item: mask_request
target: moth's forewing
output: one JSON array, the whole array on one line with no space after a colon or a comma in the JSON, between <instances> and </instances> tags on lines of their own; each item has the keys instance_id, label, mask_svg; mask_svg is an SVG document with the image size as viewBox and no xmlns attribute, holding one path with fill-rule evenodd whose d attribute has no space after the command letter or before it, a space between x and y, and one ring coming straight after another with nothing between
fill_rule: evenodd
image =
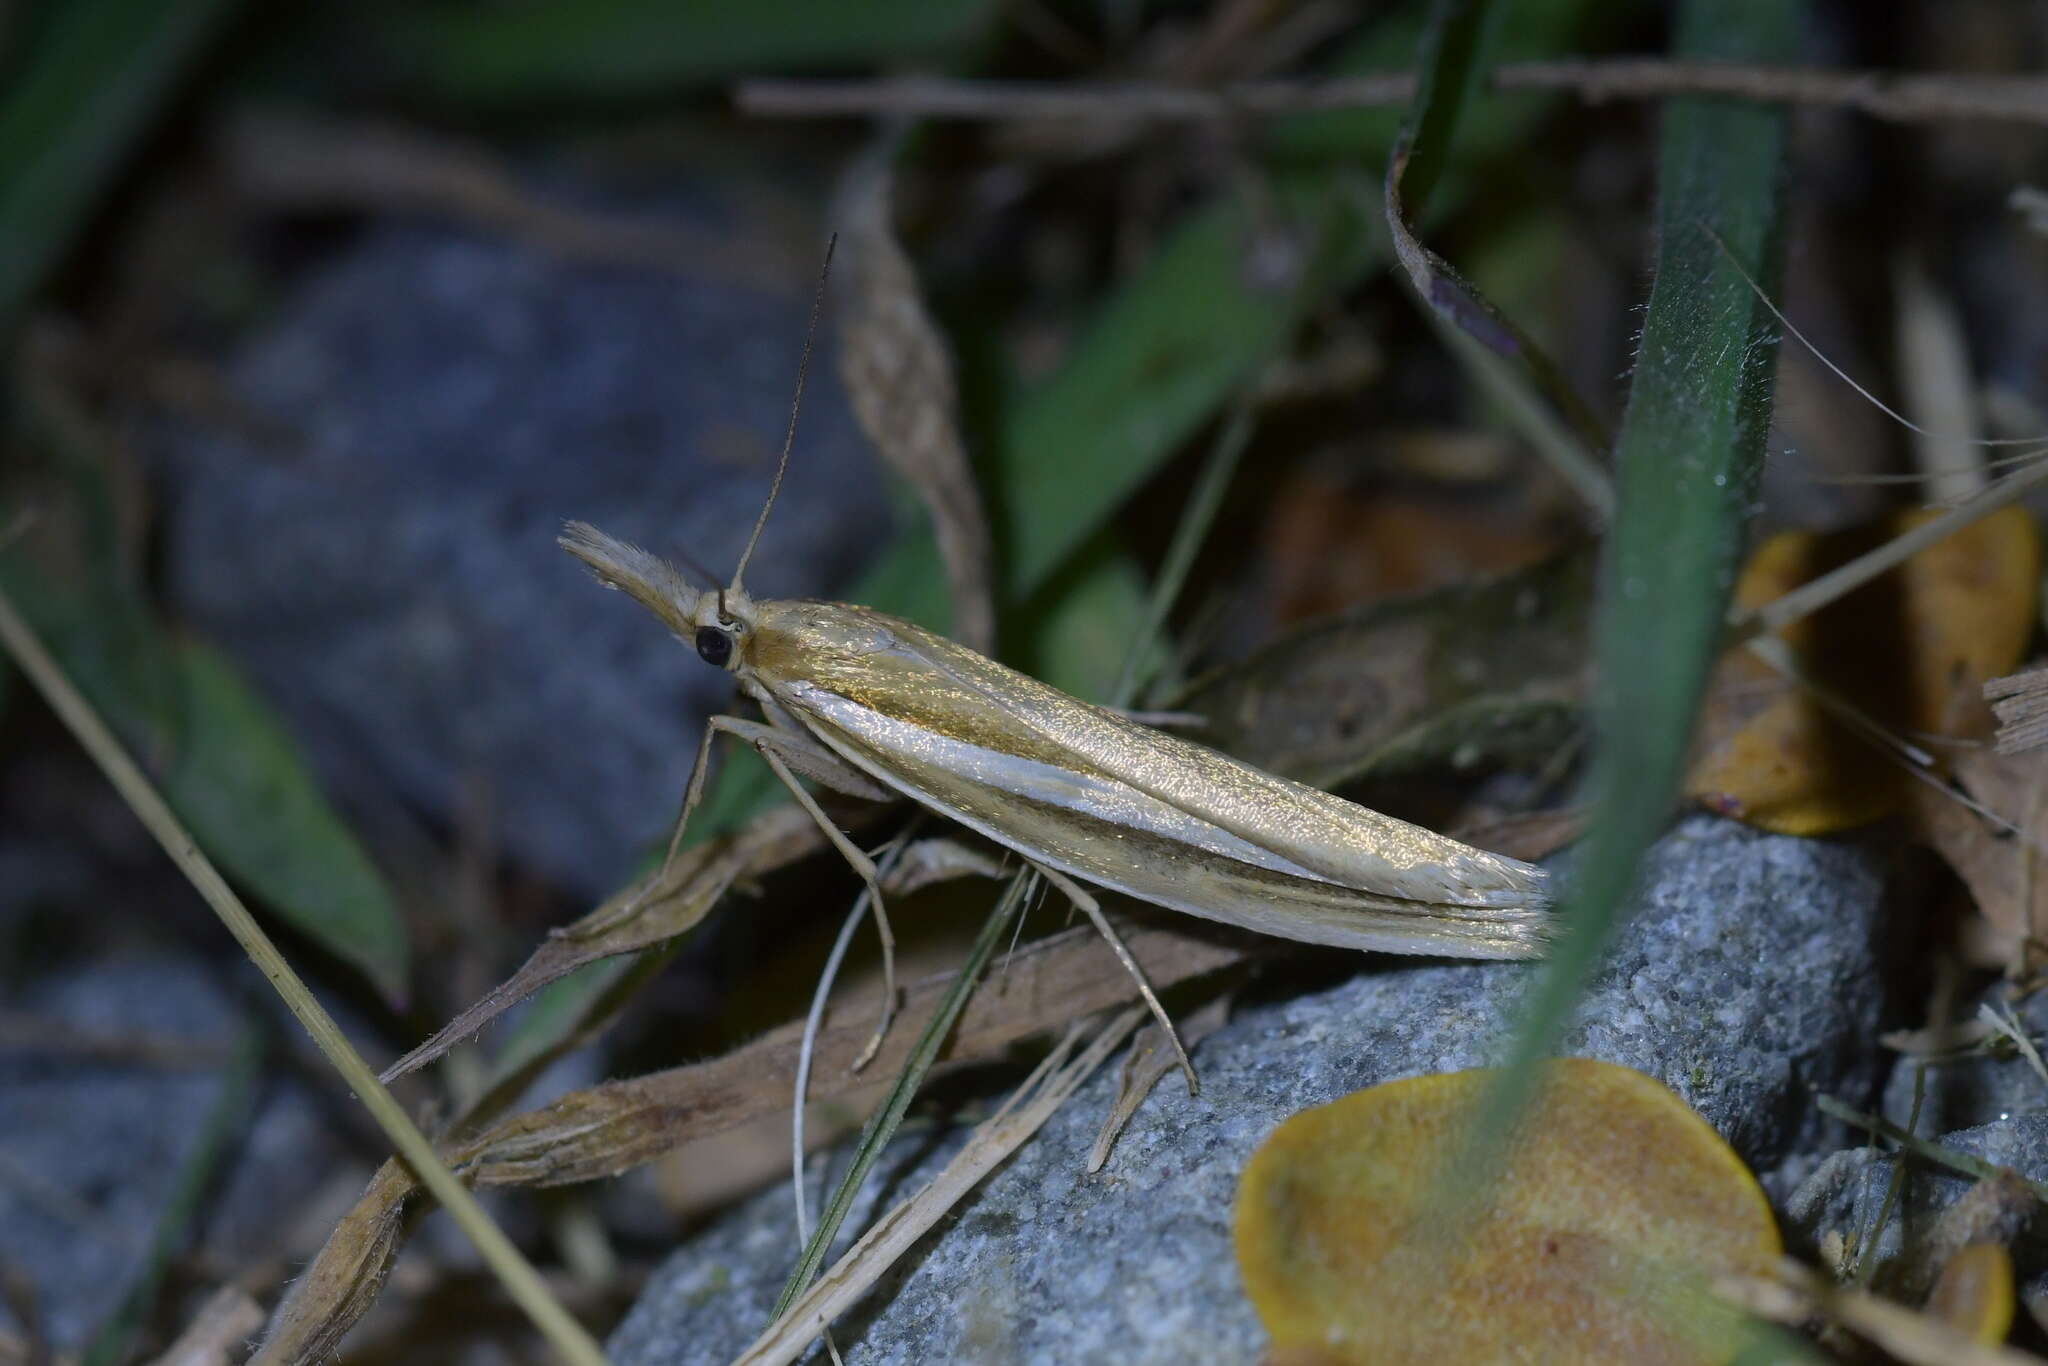
<instances>
[{"instance_id":1,"label":"moth's forewing","mask_svg":"<svg viewBox=\"0 0 2048 1366\"><path fill-rule=\"evenodd\" d=\"M1510 957L1540 953L1546 923L1541 869L1475 849L1095 708L909 623L843 603L760 602L742 676L844 757L887 784L1010 847L1083 879L1183 911L1293 939L1391 951Z\"/></svg>"}]
</instances>

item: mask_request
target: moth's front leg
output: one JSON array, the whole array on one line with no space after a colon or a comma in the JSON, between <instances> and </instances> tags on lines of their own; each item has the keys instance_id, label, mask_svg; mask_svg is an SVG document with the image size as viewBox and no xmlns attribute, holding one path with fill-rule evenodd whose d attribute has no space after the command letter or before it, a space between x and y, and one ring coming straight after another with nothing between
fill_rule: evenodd
<instances>
[{"instance_id":1,"label":"moth's front leg","mask_svg":"<svg viewBox=\"0 0 2048 1366\"><path fill-rule=\"evenodd\" d=\"M877 1053L893 1016L896 1000L893 933L887 917L877 871L873 861L847 838L797 779L799 773L835 790L871 800L889 800L898 796L829 750L801 734L779 727L722 715L709 719L707 737L715 728L749 741L865 883L883 952L884 1006L876 1031L853 1066L858 1071Z\"/></svg>"}]
</instances>

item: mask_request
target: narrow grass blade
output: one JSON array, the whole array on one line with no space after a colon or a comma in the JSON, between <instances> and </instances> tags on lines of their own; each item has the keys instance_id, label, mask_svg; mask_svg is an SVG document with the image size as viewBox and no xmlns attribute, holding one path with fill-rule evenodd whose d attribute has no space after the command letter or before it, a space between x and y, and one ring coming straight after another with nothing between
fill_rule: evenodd
<instances>
[{"instance_id":1,"label":"narrow grass blade","mask_svg":"<svg viewBox=\"0 0 2048 1366\"><path fill-rule=\"evenodd\" d=\"M1636 882L1638 860L1669 819L1707 672L1717 652L1769 419L1777 326L1741 271L1771 286L1777 276L1786 117L1782 111L1683 98L1666 105L1661 143L1655 272L1617 456L1620 476L1617 517L1610 535L1595 637L1603 677L1601 738L1590 775L1592 825L1562 902L1564 933L1529 994L1502 1080L1482 1113L1474 1160L1490 1164L1526 1097L1535 1063L1562 1035L1586 977L1606 950ZM1675 57L1771 64L1793 54L1799 7L1776 0L1689 0L1679 21Z\"/></svg>"},{"instance_id":2,"label":"narrow grass blade","mask_svg":"<svg viewBox=\"0 0 2048 1366\"><path fill-rule=\"evenodd\" d=\"M1253 419L1249 405L1241 405L1234 410L1218 436L1186 505L1158 574L1143 622L1126 655L1116 683L1108 696L1109 705L1121 708L1130 706L1143 682L1140 672L1150 654L1162 640L1165 624L1222 504L1224 496L1252 435Z\"/></svg>"},{"instance_id":3,"label":"narrow grass blade","mask_svg":"<svg viewBox=\"0 0 2048 1366\"><path fill-rule=\"evenodd\" d=\"M245 1027L222 1078L222 1089L205 1121L196 1144L179 1171L175 1187L160 1215L144 1269L111 1318L99 1328L78 1358L82 1366L116 1366L127 1360L149 1317L167 1273L205 1214L205 1200L224 1161L233 1156L235 1140L246 1131L254 1110L262 1051L261 1038L253 1026Z\"/></svg>"},{"instance_id":4,"label":"narrow grass blade","mask_svg":"<svg viewBox=\"0 0 2048 1366\"><path fill-rule=\"evenodd\" d=\"M896 1081L863 1130L850 1165L820 1213L819 1223L776 1303L772 1316L779 1318L815 1278L858 1193L896 1129L965 1006L976 981L1003 942L1012 920L1021 910L1033 879L1020 877L1012 880L986 920L951 988L932 1015Z\"/></svg>"},{"instance_id":5,"label":"narrow grass blade","mask_svg":"<svg viewBox=\"0 0 2048 1366\"><path fill-rule=\"evenodd\" d=\"M1493 357L1512 364L1552 406L1576 440L1593 451L1603 451L1610 440L1603 425L1539 344L1418 238L1410 223L1423 217L1429 197L1449 163L1452 135L1479 85L1492 11L1488 0L1439 0L1418 65L1419 83L1410 123L1394 150L1385 183L1385 209L1393 250L1423 303L1435 317ZM1591 464L1590 456L1574 452L1567 469Z\"/></svg>"}]
</instances>

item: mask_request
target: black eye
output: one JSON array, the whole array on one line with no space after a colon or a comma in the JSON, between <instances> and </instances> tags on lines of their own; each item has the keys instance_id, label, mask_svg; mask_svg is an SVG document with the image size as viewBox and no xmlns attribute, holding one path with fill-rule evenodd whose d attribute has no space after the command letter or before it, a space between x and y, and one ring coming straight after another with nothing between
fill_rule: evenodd
<instances>
[{"instance_id":1,"label":"black eye","mask_svg":"<svg viewBox=\"0 0 2048 1366\"><path fill-rule=\"evenodd\" d=\"M695 646L701 658L715 667L724 668L730 661L734 644L732 636L714 626L703 626L698 629L695 636Z\"/></svg>"}]
</instances>

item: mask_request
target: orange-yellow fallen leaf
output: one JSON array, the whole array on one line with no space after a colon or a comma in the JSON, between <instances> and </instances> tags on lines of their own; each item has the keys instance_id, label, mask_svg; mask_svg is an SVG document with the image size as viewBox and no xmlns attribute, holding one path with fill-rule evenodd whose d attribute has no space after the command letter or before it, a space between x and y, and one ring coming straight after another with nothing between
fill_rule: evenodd
<instances>
[{"instance_id":1,"label":"orange-yellow fallen leaf","mask_svg":"<svg viewBox=\"0 0 2048 1366\"><path fill-rule=\"evenodd\" d=\"M1948 1261L1931 1292L1927 1311L1980 1344L1993 1345L2003 1342L2011 1331L2016 1305L2013 1264L2005 1247L1992 1243L1977 1243L1964 1248Z\"/></svg>"},{"instance_id":2,"label":"orange-yellow fallen leaf","mask_svg":"<svg viewBox=\"0 0 2048 1366\"><path fill-rule=\"evenodd\" d=\"M1782 1249L1768 1206L1748 1171L1715 1132L1663 1084L1630 1069L1581 1058L1553 1063L1489 1206L1473 1214L1463 1240L1435 1237L1445 1227L1430 1205L1491 1069L1388 1082L1292 1117L1253 1155L1239 1186L1236 1214L1236 1251L1246 1287L1279 1353L1317 1354L1334 1363L1562 1362L1690 1365L1725 1360L1740 1343L1740 1322L1691 1292L1703 1276L1768 1273Z\"/></svg>"},{"instance_id":3,"label":"orange-yellow fallen leaf","mask_svg":"<svg viewBox=\"0 0 2048 1366\"><path fill-rule=\"evenodd\" d=\"M1898 733L1961 735L1973 729L1982 713L1981 686L2017 665L2032 630L2041 556L2038 532L2030 512L2015 505L1999 510L1913 556L1897 569L1784 630L1810 678ZM1812 836L1860 824L1896 811L1911 780L1896 763L1829 713L1810 691L1781 677L1746 650L1737 649L1717 668L1687 793L1712 809L1775 832ZM1753 555L1736 588L1736 603L1748 608L1760 605L1939 514L1918 509L1878 525L1825 535L1794 531L1769 538Z\"/></svg>"}]
</instances>

